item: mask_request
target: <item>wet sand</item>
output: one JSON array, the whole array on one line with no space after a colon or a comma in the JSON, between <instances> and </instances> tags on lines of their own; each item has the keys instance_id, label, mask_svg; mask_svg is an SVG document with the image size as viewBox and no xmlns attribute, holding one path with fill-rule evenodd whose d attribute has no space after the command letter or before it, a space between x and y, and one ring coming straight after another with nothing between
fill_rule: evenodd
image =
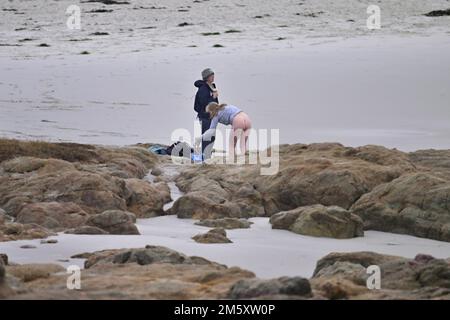
<instances>
[{"instance_id":1,"label":"wet sand","mask_svg":"<svg viewBox=\"0 0 450 320\"><path fill-rule=\"evenodd\" d=\"M410 236L373 231L366 231L364 237L343 240L309 237L282 230L272 230L267 218L254 218L250 220L254 222L250 229L227 230L228 238L234 242L230 244L199 244L190 238L196 234L206 232L208 228L194 225L195 220L187 219L178 219L175 215L155 218L138 220L137 226L142 235L134 236L100 235L75 235L61 234L50 239L58 239L58 244L40 244L40 240L25 240L0 243L0 250L9 256L10 261L18 263L57 263L65 266L76 265L83 267L84 259L69 259L72 255L106 249L129 248L139 248L149 244L154 245L162 245L185 254L200 256L230 266L236 266L253 271L260 278L270 278L284 276L296 276L311 277L317 261L331 252L346 252L367 251L413 258L417 253L430 254L437 258L447 258L450 251L450 243L437 241ZM20 247L29 244L34 245L37 249L21 249Z\"/></svg>"},{"instance_id":2,"label":"wet sand","mask_svg":"<svg viewBox=\"0 0 450 320\"><path fill-rule=\"evenodd\" d=\"M214 66L222 101L238 105L250 115L255 129L280 129L280 143L336 141L353 146L376 144L408 151L427 148L450 149L450 111L448 107L450 78L450 44L444 36L406 38L390 37L373 39L369 37L351 39L315 45L312 41L300 44L295 48L262 52L216 53L210 52L186 53L186 49L160 49L149 54L135 53L106 58L98 55L37 58L15 61L8 58L0 58L0 135L7 137L88 143L124 145L147 141L169 144L174 129L185 128L193 134L195 118L193 103L195 92L193 81L197 79L199 70L206 66ZM222 148L225 141L218 141L215 147Z\"/></svg>"},{"instance_id":3,"label":"wet sand","mask_svg":"<svg viewBox=\"0 0 450 320\"><path fill-rule=\"evenodd\" d=\"M122 145L143 142L169 143L173 130L184 127L193 133L195 117L193 110L194 82L203 68L212 67L216 72L221 101L237 105L249 113L256 129L280 129L280 143L336 141L353 146L376 144L408 151L426 148L450 148L449 108L450 92L450 17L426 17L423 13L448 7L448 1L378 1L382 14L382 29L369 31L366 26L366 4L356 1L264 1L248 0L237 3L216 1L153 1L151 5L142 0L131 1L129 5L104 5L100 3L81 3L82 30L67 30L65 9L72 1L58 1L49 6L38 0L3 3L0 8L0 136L27 139ZM222 148L221 141L217 141L216 148ZM214 43L224 47L213 48Z\"/></svg>"}]
</instances>

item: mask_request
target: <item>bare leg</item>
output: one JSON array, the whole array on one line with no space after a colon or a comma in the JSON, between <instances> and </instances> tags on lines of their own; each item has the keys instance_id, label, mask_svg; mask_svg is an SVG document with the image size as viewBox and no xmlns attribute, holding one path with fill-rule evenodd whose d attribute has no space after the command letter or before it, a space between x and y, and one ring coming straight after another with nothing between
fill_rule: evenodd
<instances>
[{"instance_id":1,"label":"bare leg","mask_svg":"<svg viewBox=\"0 0 450 320\"><path fill-rule=\"evenodd\" d=\"M245 155L248 151L248 141L250 133L250 129L248 129L244 131L244 148L243 152Z\"/></svg>"},{"instance_id":2,"label":"bare leg","mask_svg":"<svg viewBox=\"0 0 450 320\"><path fill-rule=\"evenodd\" d=\"M237 141L237 136L236 138L234 130L233 128L230 132L229 143L229 157L234 160L235 153L235 149Z\"/></svg>"},{"instance_id":3,"label":"bare leg","mask_svg":"<svg viewBox=\"0 0 450 320\"><path fill-rule=\"evenodd\" d=\"M232 126L233 126L232 133L233 131L233 149L235 153L235 148L237 143L237 139L240 138L240 150L244 157L247 150L248 135L250 134L251 123L249 117L244 113L240 113L234 118ZM231 137L230 139L230 147L231 145Z\"/></svg>"},{"instance_id":4,"label":"bare leg","mask_svg":"<svg viewBox=\"0 0 450 320\"><path fill-rule=\"evenodd\" d=\"M247 132L244 130L240 130L240 148L242 155L245 155L246 149L246 144L247 140L245 136L245 132Z\"/></svg>"}]
</instances>

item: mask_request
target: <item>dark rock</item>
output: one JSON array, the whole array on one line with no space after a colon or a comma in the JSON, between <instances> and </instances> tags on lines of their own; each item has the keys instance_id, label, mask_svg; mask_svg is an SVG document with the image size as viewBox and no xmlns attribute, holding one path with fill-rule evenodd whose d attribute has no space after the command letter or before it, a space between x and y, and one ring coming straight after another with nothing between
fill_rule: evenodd
<instances>
[{"instance_id":1,"label":"dark rock","mask_svg":"<svg viewBox=\"0 0 450 320\"><path fill-rule=\"evenodd\" d=\"M165 247L157 246L147 246L143 249L133 249L111 250L106 250L93 253L89 255L83 255L88 258L85 263L85 268L90 268L95 265L104 264L119 264L136 263L140 265L147 265L155 263L184 264L204 264L206 260L187 256Z\"/></svg>"},{"instance_id":2,"label":"dark rock","mask_svg":"<svg viewBox=\"0 0 450 320\"><path fill-rule=\"evenodd\" d=\"M6 217L6 212L2 209L0 207L0 225L4 224L7 218Z\"/></svg>"},{"instance_id":3,"label":"dark rock","mask_svg":"<svg viewBox=\"0 0 450 320\"><path fill-rule=\"evenodd\" d=\"M184 23L179 23L178 26L179 27L191 26L193 24L186 22L182 22Z\"/></svg>"},{"instance_id":4,"label":"dark rock","mask_svg":"<svg viewBox=\"0 0 450 320\"><path fill-rule=\"evenodd\" d=\"M389 183L380 185L375 188L370 192L364 195L352 206L351 210L362 218L365 229L377 230L381 231L405 234L444 241L450 241L450 212L448 202L448 195L450 191L450 180L443 178L431 173L420 172L420 173L405 174Z\"/></svg>"},{"instance_id":5,"label":"dark rock","mask_svg":"<svg viewBox=\"0 0 450 320\"><path fill-rule=\"evenodd\" d=\"M252 299L259 298L257 299L275 297L280 295L289 296L294 296L308 298L312 296L310 284L308 280L300 277L280 277L282 278L268 280L252 279L246 279L238 281L231 289L228 295L230 299Z\"/></svg>"},{"instance_id":6,"label":"dark rock","mask_svg":"<svg viewBox=\"0 0 450 320\"><path fill-rule=\"evenodd\" d=\"M125 179L126 186L130 193L127 203L127 209L138 217L141 218L146 218L159 216L164 214L163 208L164 204L171 201L170 190L166 182L154 183L150 183L147 181L139 179Z\"/></svg>"},{"instance_id":7,"label":"dark rock","mask_svg":"<svg viewBox=\"0 0 450 320\"><path fill-rule=\"evenodd\" d=\"M170 212L176 214L180 218L207 219L230 217L240 217L241 213L240 209L237 204L225 200L221 203L213 200L200 192L192 192L177 199L170 210Z\"/></svg>"},{"instance_id":8,"label":"dark rock","mask_svg":"<svg viewBox=\"0 0 450 320\"><path fill-rule=\"evenodd\" d=\"M232 241L227 238L226 235L226 231L222 228L217 228L211 230L204 234L199 234L191 238L194 240L199 243L231 243Z\"/></svg>"},{"instance_id":9,"label":"dark rock","mask_svg":"<svg viewBox=\"0 0 450 320\"><path fill-rule=\"evenodd\" d=\"M113 12L113 10L103 9L94 9L86 12L87 13L108 13Z\"/></svg>"},{"instance_id":10,"label":"dark rock","mask_svg":"<svg viewBox=\"0 0 450 320\"><path fill-rule=\"evenodd\" d=\"M109 233L97 227L93 226L82 226L72 229L66 230L65 233L68 234L88 235L102 235L107 234Z\"/></svg>"},{"instance_id":11,"label":"dark rock","mask_svg":"<svg viewBox=\"0 0 450 320\"><path fill-rule=\"evenodd\" d=\"M86 225L96 227L106 231L112 234L119 234L138 235L139 231L135 225L136 218L133 213L119 210L109 210L100 214L92 216L87 220Z\"/></svg>"},{"instance_id":12,"label":"dark rock","mask_svg":"<svg viewBox=\"0 0 450 320\"><path fill-rule=\"evenodd\" d=\"M105 36L110 34L107 32L93 32L95 33L91 33L90 35L97 36Z\"/></svg>"},{"instance_id":13,"label":"dark rock","mask_svg":"<svg viewBox=\"0 0 450 320\"><path fill-rule=\"evenodd\" d=\"M54 244L58 243L58 240L56 239L51 239L47 240L41 240L40 243L43 244Z\"/></svg>"},{"instance_id":14,"label":"dark rock","mask_svg":"<svg viewBox=\"0 0 450 320\"><path fill-rule=\"evenodd\" d=\"M331 253L318 261L311 283L316 290L323 293L326 298L347 298L358 296L363 299L367 298L374 299L379 296L384 298L423 299L450 297L450 264L445 260L425 255L419 255L414 259L383 255L370 252L355 252L351 253ZM368 275L366 271L371 264L379 267L381 272L381 290L369 291L366 286Z\"/></svg>"},{"instance_id":15,"label":"dark rock","mask_svg":"<svg viewBox=\"0 0 450 320\"><path fill-rule=\"evenodd\" d=\"M23 245L21 246L20 247L20 248L25 249L36 249L37 247L33 245Z\"/></svg>"},{"instance_id":16,"label":"dark rock","mask_svg":"<svg viewBox=\"0 0 450 320\"><path fill-rule=\"evenodd\" d=\"M3 265L8 265L8 256L5 254L0 254L0 263L4 262L3 263Z\"/></svg>"},{"instance_id":17,"label":"dark rock","mask_svg":"<svg viewBox=\"0 0 450 320\"><path fill-rule=\"evenodd\" d=\"M160 176L162 174L162 170L159 168L153 168L151 172L152 175L156 176Z\"/></svg>"},{"instance_id":18,"label":"dark rock","mask_svg":"<svg viewBox=\"0 0 450 320\"><path fill-rule=\"evenodd\" d=\"M450 7L449 9L443 10L436 10L429 12L423 15L430 17L450 16Z\"/></svg>"},{"instance_id":19,"label":"dark rock","mask_svg":"<svg viewBox=\"0 0 450 320\"><path fill-rule=\"evenodd\" d=\"M82 3L101 3L105 5L127 5L131 3L127 1L105 0L84 0L86 1L82 1Z\"/></svg>"},{"instance_id":20,"label":"dark rock","mask_svg":"<svg viewBox=\"0 0 450 320\"><path fill-rule=\"evenodd\" d=\"M28 223L35 223L46 228L56 230L64 228L72 228L84 224L87 218L87 213L76 204L74 203L42 202L40 203L32 203L24 205L16 217L16 222L25 224Z\"/></svg>"},{"instance_id":21,"label":"dark rock","mask_svg":"<svg viewBox=\"0 0 450 320\"><path fill-rule=\"evenodd\" d=\"M231 218L224 218L222 219L209 219L201 220L195 223L197 225L215 228L234 229L246 228L250 228L252 222L249 221L245 219Z\"/></svg>"},{"instance_id":22,"label":"dark rock","mask_svg":"<svg viewBox=\"0 0 450 320\"><path fill-rule=\"evenodd\" d=\"M341 239L363 236L363 223L360 218L349 211L339 207L335 206L326 207L322 205L315 205L311 206L307 206L288 211L277 213L270 218L270 222L274 229L285 229L299 234L320 237L327 237Z\"/></svg>"}]
</instances>

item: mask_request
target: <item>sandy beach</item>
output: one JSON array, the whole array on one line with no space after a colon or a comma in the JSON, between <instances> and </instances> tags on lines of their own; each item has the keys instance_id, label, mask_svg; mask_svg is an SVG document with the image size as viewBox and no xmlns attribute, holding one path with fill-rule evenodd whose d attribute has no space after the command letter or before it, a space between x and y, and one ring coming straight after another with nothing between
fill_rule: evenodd
<instances>
[{"instance_id":1,"label":"sandy beach","mask_svg":"<svg viewBox=\"0 0 450 320\"><path fill-rule=\"evenodd\" d=\"M282 230L272 230L267 218L260 218L250 219L255 224L248 230L229 230L228 235L233 244L220 244L206 245L197 243L190 238L196 234L209 230L204 227L194 225L194 221L179 219L173 216L168 216L138 221L140 236L68 235L63 234L49 239L55 239L59 242L53 245L45 244L40 244L40 240L24 240L4 243L0 243L0 251L7 254L11 261L22 264L33 263L56 263L64 266L77 265L84 267L84 259L71 259L71 257L82 252L91 252L109 249L124 248L135 248L144 247L149 244L164 246L192 256L200 256L230 266L236 266L253 271L258 277L267 279L285 276L299 276L307 278L312 276L318 260L330 252L346 252L369 251L409 258L413 258L420 253L426 253L438 258L447 258L450 253L450 243L374 231L366 232L365 237L345 240L339 240L301 236ZM31 245L38 247L27 251L20 246Z\"/></svg>"},{"instance_id":2,"label":"sandy beach","mask_svg":"<svg viewBox=\"0 0 450 320\"><path fill-rule=\"evenodd\" d=\"M193 132L195 117L192 109L195 91L193 84L205 66L214 66L222 101L240 106L251 115L256 128L280 129L280 143L338 141L351 146L377 144L409 151L428 148L449 148L450 134L448 127L450 69L449 17L427 17L422 14L446 5L446 1L410 1L406 4L390 1L381 1L383 27L379 30L368 30L364 23L368 16L362 3L353 0L344 7L340 1L295 2L291 1L271 2L246 1L241 4L215 2L193 3L186 1L155 2L154 7L136 0L130 5L103 5L99 3L81 3L83 24L81 30L68 30L63 21L68 17L63 14L68 2L60 1L46 11L37 4L20 1L3 6L0 32L3 46L0 52L0 134L7 137L102 144L126 145L142 141L169 144L174 129L185 128ZM99 8L114 11L103 13L86 13ZM108 35L95 37L90 33L107 31ZM214 11L214 24L204 18ZM184 21L192 22L193 26L177 27ZM224 48L211 48L216 43L223 44ZM41 43L47 43L51 47L37 47ZM227 29L243 31L226 33ZM205 32L221 34L204 36ZM311 17L307 14L324 12ZM32 14L31 22L24 19ZM156 29L142 29L150 25ZM80 55L84 50L91 54Z\"/></svg>"},{"instance_id":3,"label":"sandy beach","mask_svg":"<svg viewBox=\"0 0 450 320\"><path fill-rule=\"evenodd\" d=\"M449 0L376 1L381 11L381 29L367 29L367 3L356 0L297 0L263 1L175 0L73 1L19 0L0 3L0 298L66 299L450 299L449 283L450 231L450 15L430 13L450 8ZM221 102L237 105L250 115L254 129L279 130L279 170L271 176L260 175L260 164L218 165L220 154L208 164L179 166L148 149L154 144L168 145L180 139L172 133L183 128L193 135L197 120L193 107L196 90L194 84L205 67L213 68ZM366 286L367 266L378 265L383 271L383 291L371 291ZM80 266L85 288L72 292L66 289L66 267ZM68 6L77 5L81 11L81 30L67 28ZM215 150L224 150L227 141L216 139Z\"/></svg>"}]
</instances>

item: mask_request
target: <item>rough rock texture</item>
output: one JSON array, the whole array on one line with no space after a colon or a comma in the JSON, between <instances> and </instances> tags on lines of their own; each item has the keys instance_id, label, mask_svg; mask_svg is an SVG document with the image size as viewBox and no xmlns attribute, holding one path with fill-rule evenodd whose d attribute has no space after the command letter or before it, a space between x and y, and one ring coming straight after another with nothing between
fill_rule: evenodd
<instances>
[{"instance_id":1,"label":"rough rock texture","mask_svg":"<svg viewBox=\"0 0 450 320\"><path fill-rule=\"evenodd\" d=\"M169 188L166 183L163 182L155 184L151 184L147 181L139 179L126 179L126 187L131 191L131 195L128 200L128 211L135 213L138 218L146 218L159 216L164 214L163 208L164 204L171 201L170 192Z\"/></svg>"},{"instance_id":2,"label":"rough rock texture","mask_svg":"<svg viewBox=\"0 0 450 320\"><path fill-rule=\"evenodd\" d=\"M449 211L447 196L450 179L450 150L424 150L408 153L376 146L349 148L337 143L280 145L279 172L271 176L261 176L261 165L219 165L185 166L176 181L180 189L186 193L177 200L168 212L181 218L212 219L271 216L277 213L311 205L338 206L355 212L364 220L365 228L403 233L449 241ZM8 215L19 219L15 223L36 225L55 231L80 228L86 225L83 220L108 210L131 211L138 217L151 217L163 214L163 205L170 200L167 183L164 179L157 183L141 180L156 164L159 158L140 147L110 148L73 144L55 144L39 142L22 142L2 139L0 144L0 206ZM5 215L0 215L0 240L7 240L45 236L42 231L17 232L15 225L4 228L12 222L4 220ZM156 167L155 174L161 174Z\"/></svg>"},{"instance_id":3,"label":"rough rock texture","mask_svg":"<svg viewBox=\"0 0 450 320\"><path fill-rule=\"evenodd\" d=\"M2 261L4 265L8 265L9 260L7 255L2 253L0 253L0 257L1 263Z\"/></svg>"},{"instance_id":4,"label":"rough rock texture","mask_svg":"<svg viewBox=\"0 0 450 320\"><path fill-rule=\"evenodd\" d=\"M257 279L247 279L241 280L234 284L229 293L229 298L232 299L275 299L273 298L281 299L292 298L303 299L312 297L310 284L308 280L300 277L283 277L276 279L265 280Z\"/></svg>"},{"instance_id":5,"label":"rough rock texture","mask_svg":"<svg viewBox=\"0 0 450 320\"><path fill-rule=\"evenodd\" d=\"M431 171L435 174L447 177L445 178L450 178L450 150L421 150L410 153L409 157L414 164L419 167L423 170Z\"/></svg>"},{"instance_id":6,"label":"rough rock texture","mask_svg":"<svg viewBox=\"0 0 450 320\"><path fill-rule=\"evenodd\" d=\"M2 259L0 259L0 299L3 299L8 297L14 294L14 293L5 282L5 272L6 274L4 263Z\"/></svg>"},{"instance_id":7,"label":"rough rock texture","mask_svg":"<svg viewBox=\"0 0 450 320\"><path fill-rule=\"evenodd\" d=\"M68 234L77 234L92 235L96 235L109 234L106 231L94 226L83 226L75 228L66 230L65 233Z\"/></svg>"},{"instance_id":8,"label":"rough rock texture","mask_svg":"<svg viewBox=\"0 0 450 320\"><path fill-rule=\"evenodd\" d=\"M206 233L193 236L192 239L199 243L231 243L232 241L228 239L226 233L225 229L221 228L214 228L216 229L212 229Z\"/></svg>"},{"instance_id":9,"label":"rough rock texture","mask_svg":"<svg viewBox=\"0 0 450 320\"><path fill-rule=\"evenodd\" d=\"M60 265L54 264L28 264L24 265L14 265L6 267L7 274L13 276L19 279L24 282L28 282L43 278L49 278L51 274L61 272L65 273L66 269Z\"/></svg>"},{"instance_id":10,"label":"rough rock texture","mask_svg":"<svg viewBox=\"0 0 450 320\"><path fill-rule=\"evenodd\" d=\"M9 223L5 223L4 225L0 225L0 241L7 241L22 240L20 239L26 240L40 238L46 238L49 236L56 234L43 227L36 224L31 224Z\"/></svg>"},{"instance_id":11,"label":"rough rock texture","mask_svg":"<svg viewBox=\"0 0 450 320\"><path fill-rule=\"evenodd\" d=\"M336 205L348 210L356 200L379 184L389 182L407 172L412 172L417 169L406 153L375 146L368 146L357 148L348 148L336 143L323 143L307 145L284 145L280 146L279 172L271 176L260 175L260 165L232 165L194 166L184 169L176 183L186 194L176 201L171 212L181 217L191 217L201 219L232 217L244 217L269 216L278 212L294 209L300 206L319 204L327 206Z\"/></svg>"},{"instance_id":12,"label":"rough rock texture","mask_svg":"<svg viewBox=\"0 0 450 320\"><path fill-rule=\"evenodd\" d=\"M56 230L60 230L66 228L70 228L84 224L89 215L76 204L71 202L60 203L56 202L39 202L37 203L30 203L23 206L17 215L16 222L24 224L30 223L34 223L49 229Z\"/></svg>"},{"instance_id":13,"label":"rough rock texture","mask_svg":"<svg viewBox=\"0 0 450 320\"><path fill-rule=\"evenodd\" d=\"M254 273L235 267L230 268L198 257L190 257L164 247L148 246L144 248L101 251L82 255L89 258L86 262L87 269L82 270L82 290L66 290L67 274L52 273L49 278L44 274L33 272L36 278L25 283L25 287L14 295L10 294L7 298L16 299L222 299L226 298L232 285L239 280L254 277Z\"/></svg>"},{"instance_id":14,"label":"rough rock texture","mask_svg":"<svg viewBox=\"0 0 450 320\"><path fill-rule=\"evenodd\" d=\"M96 227L107 232L111 234L127 234L136 235L140 233L135 225L136 218L133 213L119 210L109 210L100 214L94 215L87 220L86 225Z\"/></svg>"},{"instance_id":15,"label":"rough rock texture","mask_svg":"<svg viewBox=\"0 0 450 320\"><path fill-rule=\"evenodd\" d=\"M423 15L430 17L437 17L446 16L450 16L450 8L442 10L434 10L429 12Z\"/></svg>"},{"instance_id":16,"label":"rough rock texture","mask_svg":"<svg viewBox=\"0 0 450 320\"><path fill-rule=\"evenodd\" d=\"M109 250L80 254L73 257L87 259L85 263L86 269L82 270L82 290L66 290L67 275L62 267L53 265L16 265L4 267L0 260L0 294L1 298L20 299L450 299L450 260L436 259L427 255L418 255L413 259L378 254L371 252L331 253L318 261L313 277L309 280L299 277L282 277L275 279L259 279L251 272L235 267L229 268L223 265L198 257L190 257L170 249L158 246L148 246L144 248ZM368 278L367 267L378 264L381 271L381 290L369 290L365 284Z\"/></svg>"},{"instance_id":17,"label":"rough rock texture","mask_svg":"<svg viewBox=\"0 0 450 320\"><path fill-rule=\"evenodd\" d=\"M369 193L365 194L352 206L352 210L364 220L365 228L375 230L407 234L444 241L450 241L450 181L430 173L424 173L405 174L389 183L378 186Z\"/></svg>"},{"instance_id":18,"label":"rough rock texture","mask_svg":"<svg viewBox=\"0 0 450 320\"><path fill-rule=\"evenodd\" d=\"M448 261L425 255L418 255L413 259L382 255L370 252L355 252L353 253L332 253L318 261L311 283L316 295L320 295L330 299L450 299L450 265ZM381 276L381 290L369 290L366 283L369 276L366 268L372 265L380 266Z\"/></svg>"},{"instance_id":19,"label":"rough rock texture","mask_svg":"<svg viewBox=\"0 0 450 320\"><path fill-rule=\"evenodd\" d=\"M175 212L179 218L207 219L210 218L239 217L241 213L239 208L236 204L224 199L223 200L215 201L208 197L202 194L204 192L193 192L178 198L169 211L169 213Z\"/></svg>"},{"instance_id":20,"label":"rough rock texture","mask_svg":"<svg viewBox=\"0 0 450 320\"><path fill-rule=\"evenodd\" d=\"M170 212L181 218L194 218L198 219L245 218L261 216L271 216L280 212L293 210L300 207L320 204L324 206L338 206L356 214L363 219L365 228L412 235L440 240L449 241L450 206L448 199L450 180L450 150L424 150L408 153L373 145L355 148L345 147L337 143L320 143L308 145L298 144L280 146L278 173L270 176L261 175L261 165L221 165L185 166L177 180L178 187L186 193L176 201Z\"/></svg>"},{"instance_id":21,"label":"rough rock texture","mask_svg":"<svg viewBox=\"0 0 450 320\"><path fill-rule=\"evenodd\" d=\"M0 283L2 283L5 277L5 269L4 264L5 266L3 259L0 259Z\"/></svg>"},{"instance_id":22,"label":"rough rock texture","mask_svg":"<svg viewBox=\"0 0 450 320\"><path fill-rule=\"evenodd\" d=\"M163 214L163 205L171 200L166 182L156 184L142 180L158 161L157 156L140 147L125 147L119 148L94 146L66 143L27 142L14 140L0 139L0 208L6 212L0 212L0 241L46 237L45 232L37 228L55 231L61 231L83 227L89 218L109 210L132 211L137 217L147 217ZM10 216L15 218L15 225L4 219Z\"/></svg>"},{"instance_id":23,"label":"rough rock texture","mask_svg":"<svg viewBox=\"0 0 450 320\"><path fill-rule=\"evenodd\" d=\"M326 207L322 205L315 205L296 208L293 210L281 212L274 215L269 219L273 229L285 229L299 234L320 237L327 237L341 239L363 236L363 222L359 217L344 209L337 206L332 206Z\"/></svg>"},{"instance_id":24,"label":"rough rock texture","mask_svg":"<svg viewBox=\"0 0 450 320\"><path fill-rule=\"evenodd\" d=\"M121 264L136 263L140 265L146 265L156 263L183 264L199 264L212 263L207 260L199 257L189 257L183 254L165 247L149 245L142 249L131 249L111 250L107 250L91 253L93 254L83 254L86 259L85 268L90 268L97 265L114 263L112 264Z\"/></svg>"},{"instance_id":25,"label":"rough rock texture","mask_svg":"<svg viewBox=\"0 0 450 320\"><path fill-rule=\"evenodd\" d=\"M214 219L230 217L233 218L263 216L264 210L260 193L250 184L236 180L236 184L230 184L231 189L226 186L231 182L222 179L220 170L221 166L217 167L203 167L200 169L193 166L187 169L177 180L178 187L187 194L179 198L174 204L169 213L177 214L179 218L210 219ZM234 196L231 193L241 191ZM238 168L230 167L230 171Z\"/></svg>"},{"instance_id":26,"label":"rough rock texture","mask_svg":"<svg viewBox=\"0 0 450 320\"><path fill-rule=\"evenodd\" d=\"M231 218L224 218L222 219L209 219L201 220L195 223L197 225L208 227L216 228L233 229L245 229L250 228L252 222L245 219Z\"/></svg>"},{"instance_id":27,"label":"rough rock texture","mask_svg":"<svg viewBox=\"0 0 450 320\"><path fill-rule=\"evenodd\" d=\"M6 212L2 209L0 207L0 225L3 225L7 219L6 214Z\"/></svg>"}]
</instances>

